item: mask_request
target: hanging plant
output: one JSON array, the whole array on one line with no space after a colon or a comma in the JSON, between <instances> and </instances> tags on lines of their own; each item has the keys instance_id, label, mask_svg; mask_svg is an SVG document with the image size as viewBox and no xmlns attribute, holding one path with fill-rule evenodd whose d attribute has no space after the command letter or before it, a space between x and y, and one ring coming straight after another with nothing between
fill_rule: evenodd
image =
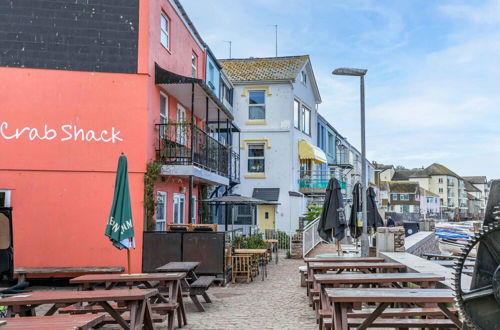
<instances>
[{"instance_id":1,"label":"hanging plant","mask_svg":"<svg viewBox=\"0 0 500 330\"><path fill-rule=\"evenodd\" d=\"M144 179L144 212L145 216L144 223L144 228L149 231L154 230L155 228L155 223L154 216L156 205L156 200L154 194L154 186L157 179L161 171L162 164L159 162L153 162L148 163Z\"/></svg>"}]
</instances>

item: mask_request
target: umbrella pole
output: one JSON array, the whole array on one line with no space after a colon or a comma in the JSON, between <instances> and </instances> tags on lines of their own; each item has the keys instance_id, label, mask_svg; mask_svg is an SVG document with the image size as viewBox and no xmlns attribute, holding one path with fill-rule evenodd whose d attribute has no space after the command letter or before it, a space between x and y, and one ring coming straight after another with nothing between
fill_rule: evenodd
<instances>
[{"instance_id":1,"label":"umbrella pole","mask_svg":"<svg viewBox=\"0 0 500 330\"><path fill-rule=\"evenodd\" d=\"M128 274L131 275L131 259L130 250L128 247L127 251L127 255L128 269L127 267L128 271Z\"/></svg>"}]
</instances>

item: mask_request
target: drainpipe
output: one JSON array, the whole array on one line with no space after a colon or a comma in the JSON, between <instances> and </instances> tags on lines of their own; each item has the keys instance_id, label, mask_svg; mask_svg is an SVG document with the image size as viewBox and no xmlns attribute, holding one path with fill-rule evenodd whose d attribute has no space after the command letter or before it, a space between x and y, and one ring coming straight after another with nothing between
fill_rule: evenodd
<instances>
[{"instance_id":1,"label":"drainpipe","mask_svg":"<svg viewBox=\"0 0 500 330\"><path fill-rule=\"evenodd\" d=\"M206 99L206 114L205 129L206 133L205 140L205 151L206 155L205 156L206 160L205 165L208 166L209 153L208 149L209 141L209 129L208 125L209 119L209 100L207 96Z\"/></svg>"},{"instance_id":2,"label":"drainpipe","mask_svg":"<svg viewBox=\"0 0 500 330\"><path fill-rule=\"evenodd\" d=\"M195 119L194 110L194 83L192 83L191 86L191 93L192 91L191 100L191 139L190 143L191 147L191 163L195 162L194 161L194 156L195 136L194 123ZM193 176L191 175L189 176L188 205L188 223L192 222L193 215L192 213L193 209L192 205L193 201L192 202L193 190Z\"/></svg>"}]
</instances>

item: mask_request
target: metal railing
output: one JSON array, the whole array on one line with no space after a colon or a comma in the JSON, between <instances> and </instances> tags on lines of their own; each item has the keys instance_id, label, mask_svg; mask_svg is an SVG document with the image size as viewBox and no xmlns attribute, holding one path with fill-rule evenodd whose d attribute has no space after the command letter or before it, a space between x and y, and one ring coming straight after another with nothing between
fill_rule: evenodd
<instances>
[{"instance_id":1,"label":"metal railing","mask_svg":"<svg viewBox=\"0 0 500 330\"><path fill-rule=\"evenodd\" d=\"M328 170L299 170L298 189L326 189L326 188L330 179L335 176ZM346 190L347 186L346 182L338 180L340 181L341 189Z\"/></svg>"},{"instance_id":2,"label":"metal railing","mask_svg":"<svg viewBox=\"0 0 500 330\"><path fill-rule=\"evenodd\" d=\"M229 154L230 159L229 162L229 167L230 165L229 172L229 177L231 181L236 182L240 182L240 154L232 150Z\"/></svg>"},{"instance_id":3,"label":"metal railing","mask_svg":"<svg viewBox=\"0 0 500 330\"><path fill-rule=\"evenodd\" d=\"M188 123L168 123L164 124L157 124L158 132L158 143L157 152L160 161L167 165L194 165L226 177L229 177L229 163L230 159L229 152L229 147L222 144L197 127L193 127Z\"/></svg>"},{"instance_id":4,"label":"metal railing","mask_svg":"<svg viewBox=\"0 0 500 330\"><path fill-rule=\"evenodd\" d=\"M317 244L319 244L322 240L318 233L318 229L320 217L317 218L306 225L303 230L303 239L302 244L303 250L303 254L304 258Z\"/></svg>"}]
</instances>

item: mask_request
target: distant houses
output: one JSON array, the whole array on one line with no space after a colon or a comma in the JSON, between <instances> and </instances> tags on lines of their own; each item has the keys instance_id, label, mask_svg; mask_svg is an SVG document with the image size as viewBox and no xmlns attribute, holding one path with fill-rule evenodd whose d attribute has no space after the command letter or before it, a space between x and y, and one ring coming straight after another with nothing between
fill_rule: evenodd
<instances>
[{"instance_id":1,"label":"distant houses","mask_svg":"<svg viewBox=\"0 0 500 330\"><path fill-rule=\"evenodd\" d=\"M399 193L399 188L392 183L397 182L410 182L418 185L417 197L420 203L419 208L419 212L421 216L453 219L457 220L470 219L478 219L484 216L485 207L488 196L488 186L486 177L482 176L468 177L462 177L442 164L434 163L425 168L412 169L396 168L391 165L385 165L374 163L376 174L377 172L377 184L386 189L388 195L392 194L392 189ZM404 211L399 207L400 212ZM386 209L385 204L383 209Z\"/></svg>"}]
</instances>

